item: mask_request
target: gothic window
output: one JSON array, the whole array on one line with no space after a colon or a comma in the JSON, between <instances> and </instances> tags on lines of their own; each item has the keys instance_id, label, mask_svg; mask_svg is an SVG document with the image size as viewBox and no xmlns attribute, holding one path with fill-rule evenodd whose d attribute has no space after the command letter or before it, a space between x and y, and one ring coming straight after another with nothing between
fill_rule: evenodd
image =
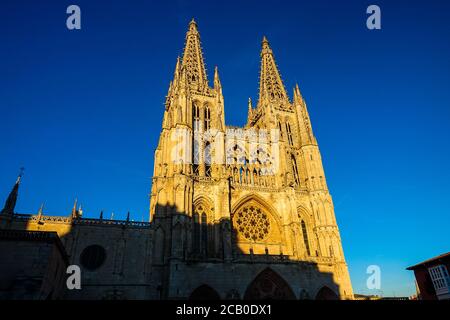
<instances>
[{"instance_id":1,"label":"gothic window","mask_svg":"<svg viewBox=\"0 0 450 320\"><path fill-rule=\"evenodd\" d=\"M291 155L292 166L295 182L298 185L300 185L300 181L298 172L296 160L294 156L295 155Z\"/></svg>"},{"instance_id":2,"label":"gothic window","mask_svg":"<svg viewBox=\"0 0 450 320\"><path fill-rule=\"evenodd\" d=\"M290 124L288 123L286 123L286 129L288 137L289 144L292 146L293 146L293 140Z\"/></svg>"},{"instance_id":3,"label":"gothic window","mask_svg":"<svg viewBox=\"0 0 450 320\"><path fill-rule=\"evenodd\" d=\"M200 244L200 225L199 216L197 212L194 212L193 217L193 234L193 238L192 242L193 250L194 253L199 253L201 245Z\"/></svg>"},{"instance_id":4,"label":"gothic window","mask_svg":"<svg viewBox=\"0 0 450 320\"><path fill-rule=\"evenodd\" d=\"M206 256L207 254L208 239L207 228L207 217L206 213L202 213L201 218L201 250L202 254Z\"/></svg>"},{"instance_id":5,"label":"gothic window","mask_svg":"<svg viewBox=\"0 0 450 320\"><path fill-rule=\"evenodd\" d=\"M280 121L278 121L278 125L279 131L281 138L283 135L282 130L282 126Z\"/></svg>"},{"instance_id":6,"label":"gothic window","mask_svg":"<svg viewBox=\"0 0 450 320\"><path fill-rule=\"evenodd\" d=\"M193 162L193 169L194 175L199 175L199 170L200 156L200 152L199 148L200 146L197 138L194 138L194 143Z\"/></svg>"},{"instance_id":7,"label":"gothic window","mask_svg":"<svg viewBox=\"0 0 450 320\"><path fill-rule=\"evenodd\" d=\"M193 123L194 131L199 131L200 129L200 109L198 105L194 103L193 118Z\"/></svg>"},{"instance_id":8,"label":"gothic window","mask_svg":"<svg viewBox=\"0 0 450 320\"><path fill-rule=\"evenodd\" d=\"M211 118L210 115L210 109L207 105L204 111L204 127L205 131L210 129Z\"/></svg>"},{"instance_id":9,"label":"gothic window","mask_svg":"<svg viewBox=\"0 0 450 320\"><path fill-rule=\"evenodd\" d=\"M211 177L211 147L210 142L206 142L205 147L205 174L207 177Z\"/></svg>"},{"instance_id":10,"label":"gothic window","mask_svg":"<svg viewBox=\"0 0 450 320\"><path fill-rule=\"evenodd\" d=\"M309 242L308 237L306 226L304 221L302 219L301 224L302 231L304 244L308 255L309 256L311 255L310 250Z\"/></svg>"},{"instance_id":11,"label":"gothic window","mask_svg":"<svg viewBox=\"0 0 450 320\"><path fill-rule=\"evenodd\" d=\"M269 234L270 228L271 227L269 219L268 214L258 207L254 205L250 205L242 208L235 214L234 221L237 230L240 235L247 240L256 242L265 240Z\"/></svg>"},{"instance_id":12,"label":"gothic window","mask_svg":"<svg viewBox=\"0 0 450 320\"><path fill-rule=\"evenodd\" d=\"M210 206L202 201L201 203L195 206L193 218L193 252L198 255L199 254L204 257L209 255L213 256L214 252L214 239L211 238L211 235L208 229L208 216L211 211Z\"/></svg>"},{"instance_id":13,"label":"gothic window","mask_svg":"<svg viewBox=\"0 0 450 320\"><path fill-rule=\"evenodd\" d=\"M331 244L329 247L330 255L330 257L334 257L334 252Z\"/></svg>"}]
</instances>

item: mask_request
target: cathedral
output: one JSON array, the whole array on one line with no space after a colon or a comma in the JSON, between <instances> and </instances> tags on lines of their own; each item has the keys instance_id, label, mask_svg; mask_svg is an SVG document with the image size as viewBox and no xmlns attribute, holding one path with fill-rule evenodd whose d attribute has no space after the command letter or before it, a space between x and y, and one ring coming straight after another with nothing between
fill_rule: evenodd
<instances>
[{"instance_id":1,"label":"cathedral","mask_svg":"<svg viewBox=\"0 0 450 320\"><path fill-rule=\"evenodd\" d=\"M193 19L189 24L182 57L177 59L174 74L165 100L161 133L154 155L154 168L150 197L150 222L105 219L102 213L95 219L83 217L81 208L75 203L71 214L60 216L46 215L42 207L36 214L14 212L22 176L17 180L0 214L0 299L233 299L237 300L266 299L354 299L331 197L327 185L318 144L313 132L306 104L297 84L290 98L284 85L268 40L264 36L262 43L258 101L254 104L249 98L247 120L244 127L226 126L225 121L225 102L217 66L211 87L208 79L197 24ZM81 273L81 288L66 288L67 268L74 265L79 266Z\"/></svg>"}]
</instances>

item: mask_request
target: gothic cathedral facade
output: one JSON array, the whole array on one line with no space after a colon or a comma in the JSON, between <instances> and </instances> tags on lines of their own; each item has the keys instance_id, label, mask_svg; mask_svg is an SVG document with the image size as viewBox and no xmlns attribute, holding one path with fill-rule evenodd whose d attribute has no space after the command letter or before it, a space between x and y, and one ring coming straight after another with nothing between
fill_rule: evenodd
<instances>
[{"instance_id":1,"label":"gothic cathedral facade","mask_svg":"<svg viewBox=\"0 0 450 320\"><path fill-rule=\"evenodd\" d=\"M225 126L224 97L217 67L214 73L213 87L209 87L197 25L194 19L189 25L182 59L178 59L166 99L162 130L155 154L154 171L150 203L151 221L154 227L154 269L163 281L164 295L171 298L211 296L249 298L296 298L321 296L347 298L352 298L352 289L334 213L333 204L326 182L318 145L313 133L306 105L298 86L294 87L293 100L289 99L276 64L273 53L266 38L262 40L259 100L254 108L249 98L247 123L244 128Z\"/></svg>"},{"instance_id":2,"label":"gothic cathedral facade","mask_svg":"<svg viewBox=\"0 0 450 320\"><path fill-rule=\"evenodd\" d=\"M225 125L224 98L217 68L214 73L213 87L209 85L196 21L190 21L183 56L178 59L166 99L161 133L154 157L154 169L150 198L150 222L104 219L102 212L98 219L84 218L76 203L68 216L45 215L42 206L37 214L15 213L20 176L0 213L0 270L8 270L0 274L0 298L133 299L353 299L352 288L331 198L326 182L320 153L305 103L298 86L294 88L292 101L288 96L267 38L262 40L259 98L255 106L249 99L247 122L242 129ZM81 267L81 290L65 290L64 270L71 264ZM34 268L37 258L41 264L39 268Z\"/></svg>"}]
</instances>

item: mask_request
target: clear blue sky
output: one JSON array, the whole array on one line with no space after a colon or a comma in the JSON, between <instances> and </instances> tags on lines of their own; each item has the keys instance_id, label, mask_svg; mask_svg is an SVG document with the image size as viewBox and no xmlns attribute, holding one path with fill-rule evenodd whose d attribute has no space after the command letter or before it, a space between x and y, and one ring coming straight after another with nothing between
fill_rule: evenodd
<instances>
[{"instance_id":1,"label":"clear blue sky","mask_svg":"<svg viewBox=\"0 0 450 320\"><path fill-rule=\"evenodd\" d=\"M148 219L150 181L153 168L153 156L161 126L164 99L177 57L181 54L188 22L194 16L199 25L210 81L214 67L218 65L225 95L226 123L240 126L245 122L248 96L257 99L260 43L264 34L269 39L289 93L297 81L307 102L321 150L355 292L372 294L365 286L367 265L380 265L382 273L382 295L408 295L414 292L413 277L407 266L449 250L450 139L450 1L292 1L288 2L242 1L206 1L196 4L186 1L155 2L151 1L33 1L9 0L0 3L0 199L5 199L21 166L26 168L17 208L21 213L36 213L41 203L45 201L46 213L68 215L76 196L82 204L87 217L97 217L103 208L107 217L113 211L116 218L125 218L128 209L135 220ZM70 31L65 28L66 7L77 3L82 9L82 31ZM369 31L365 25L368 4L378 4L382 11L382 31Z\"/></svg>"}]
</instances>

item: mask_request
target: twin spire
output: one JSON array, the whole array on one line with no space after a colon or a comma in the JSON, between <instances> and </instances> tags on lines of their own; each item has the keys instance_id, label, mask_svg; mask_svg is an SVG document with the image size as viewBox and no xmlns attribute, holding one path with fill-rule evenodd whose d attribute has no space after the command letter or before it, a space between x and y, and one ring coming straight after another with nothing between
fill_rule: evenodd
<instances>
[{"instance_id":1,"label":"twin spire","mask_svg":"<svg viewBox=\"0 0 450 320\"><path fill-rule=\"evenodd\" d=\"M201 46L200 37L195 20L193 19L189 24L189 28L186 37L186 41L182 60L181 67L185 73L186 79L190 86L200 90L204 89L208 87L208 82L205 64L204 62L202 49Z\"/></svg>"},{"instance_id":2,"label":"twin spire","mask_svg":"<svg viewBox=\"0 0 450 320\"><path fill-rule=\"evenodd\" d=\"M182 58L178 57L175 70L173 82L170 83L169 93L172 91L173 87L180 86L185 88L188 87L198 92L205 92L209 89L206 69L204 61L200 38L196 22L192 18L187 32L185 46ZM275 60L273 52L265 35L262 41L260 75L259 80L259 99L256 108L262 105L273 103L290 108L290 103L288 95ZM294 90L293 103L299 110L303 118L307 132L311 132L309 117L306 106L297 84ZM221 84L218 73L217 66L214 73L214 88L221 92ZM249 123L253 110L252 103L249 100L248 119ZM310 141L313 137L308 137ZM312 136L312 132L308 135Z\"/></svg>"},{"instance_id":3,"label":"twin spire","mask_svg":"<svg viewBox=\"0 0 450 320\"><path fill-rule=\"evenodd\" d=\"M173 83L182 82L187 82L191 88L202 91L208 88L208 81L197 23L192 18L187 32L185 46L182 59L178 58L175 70L174 79ZM280 73L276 64L272 50L266 37L264 37L262 43L260 77L259 102L266 101L271 102L276 100L288 102L288 96L281 78ZM220 81L218 78L217 68L214 77L214 87L220 85Z\"/></svg>"},{"instance_id":4,"label":"twin spire","mask_svg":"<svg viewBox=\"0 0 450 320\"><path fill-rule=\"evenodd\" d=\"M261 57L260 78L259 100L258 105L264 101L279 101L288 102L288 96L280 75L272 50L266 37L264 35L262 43Z\"/></svg>"}]
</instances>

